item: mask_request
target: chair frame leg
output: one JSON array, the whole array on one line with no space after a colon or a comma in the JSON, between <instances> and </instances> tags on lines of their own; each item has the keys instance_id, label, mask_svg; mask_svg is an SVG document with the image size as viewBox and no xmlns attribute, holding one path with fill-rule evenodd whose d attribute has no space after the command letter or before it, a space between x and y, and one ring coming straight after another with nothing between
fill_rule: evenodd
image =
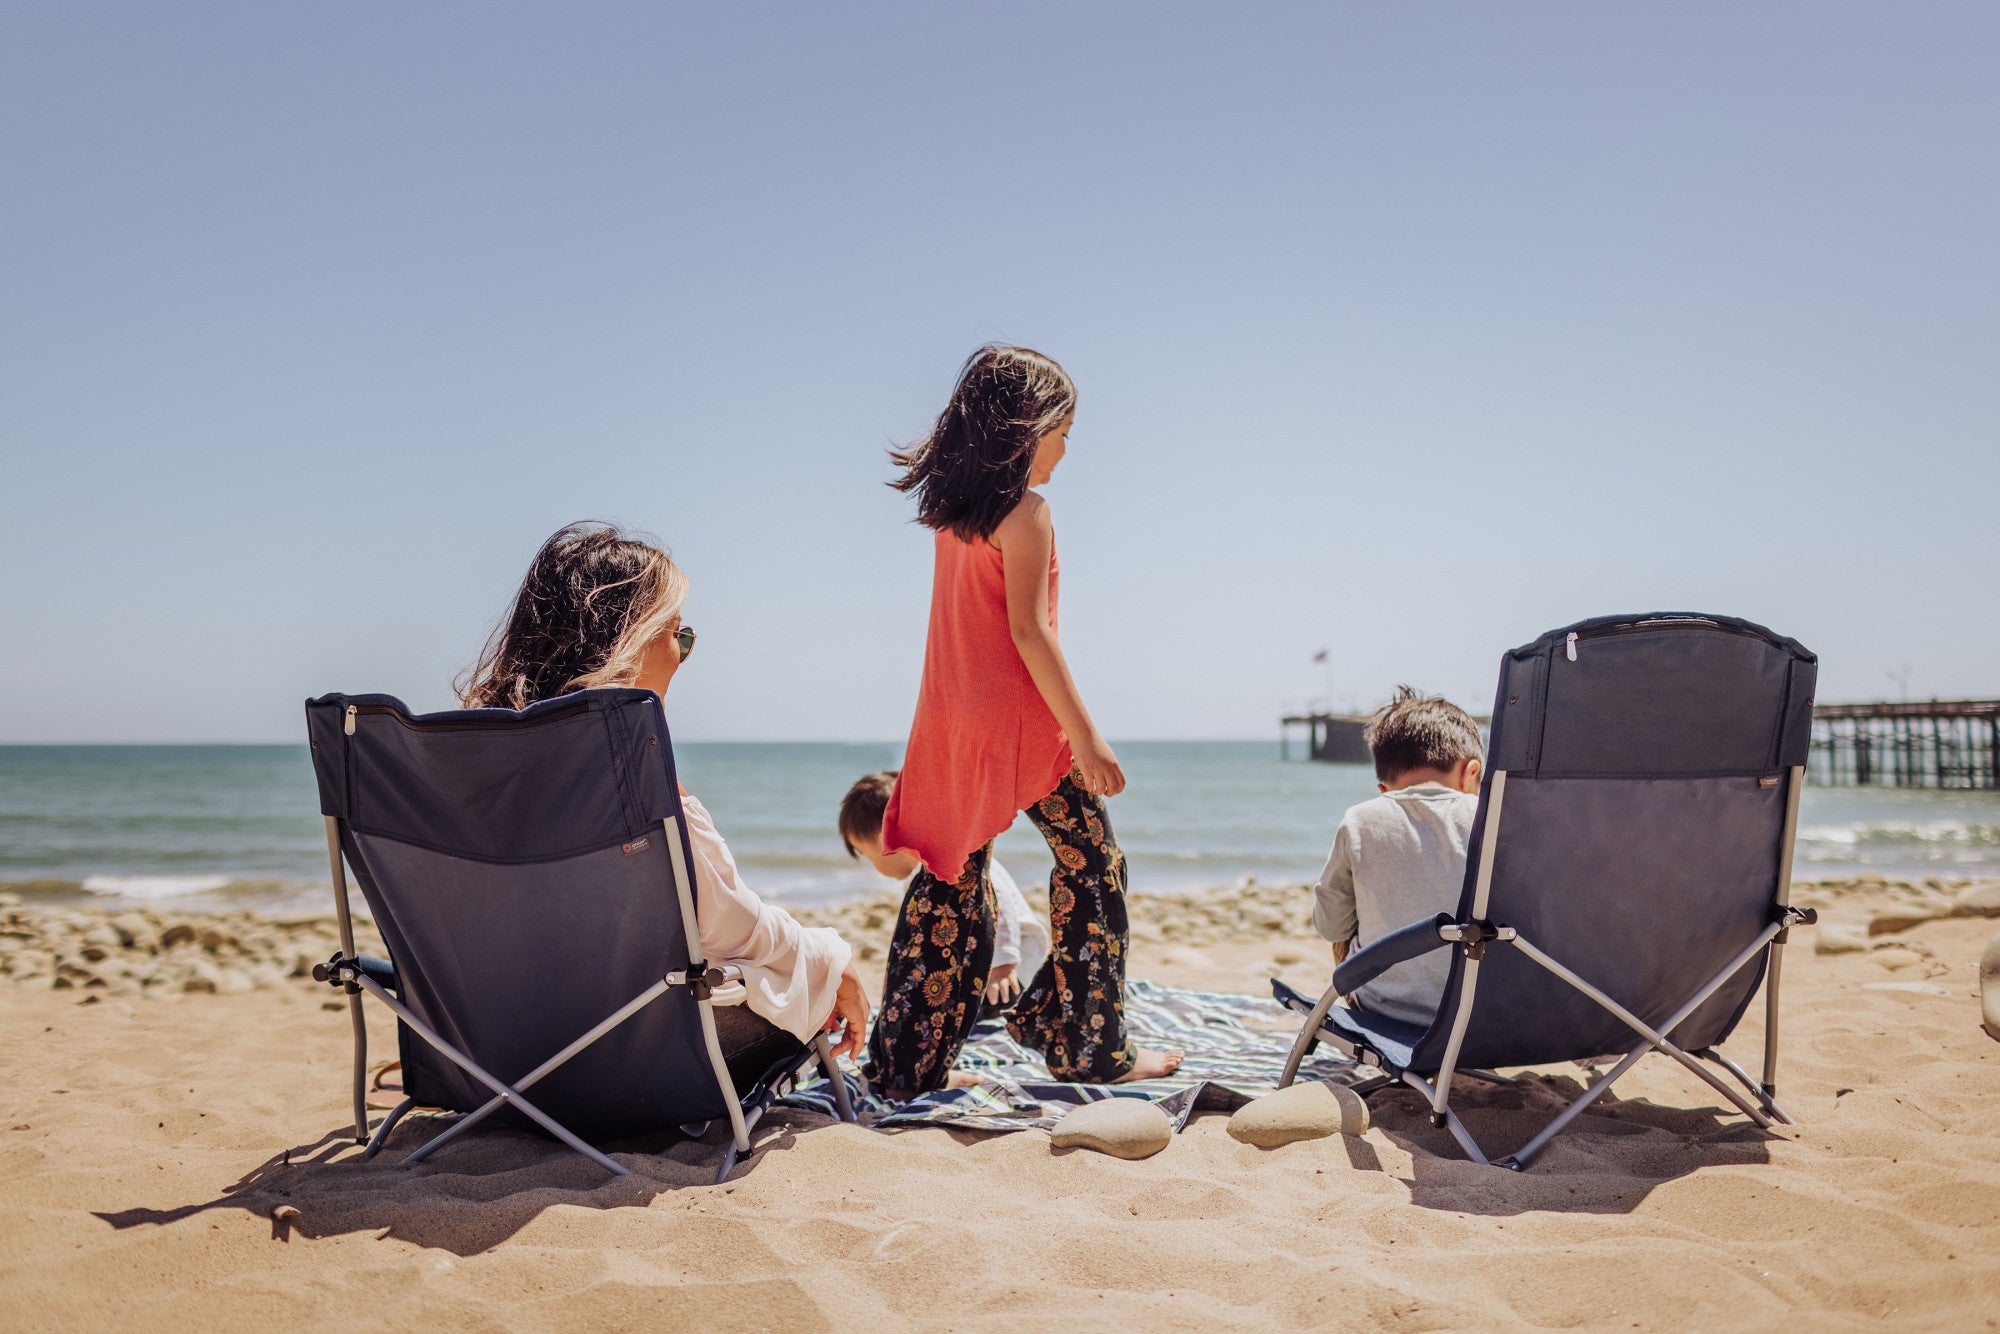
<instances>
[{"instance_id":1,"label":"chair frame leg","mask_svg":"<svg viewBox=\"0 0 2000 1334\"><path fill-rule=\"evenodd\" d=\"M353 1036L354 1050L352 1094L355 1123L354 1139L358 1144L369 1140L366 1099L367 1033L359 989L351 985L346 990ZM343 955L349 958L356 956L338 817L325 815L324 820L335 901L338 933Z\"/></svg>"},{"instance_id":2,"label":"chair frame leg","mask_svg":"<svg viewBox=\"0 0 2000 1334\"><path fill-rule=\"evenodd\" d=\"M1290 1051L1278 1087L1283 1088L1291 1086L1304 1059L1321 1039L1326 1017L1338 997L1337 989L1330 984L1310 1013Z\"/></svg>"},{"instance_id":3,"label":"chair frame leg","mask_svg":"<svg viewBox=\"0 0 2000 1334\"><path fill-rule=\"evenodd\" d=\"M406 1098L394 1107L378 1125L368 1141L362 1157L363 1161L371 1160L378 1154L395 1126L404 1116L416 1106L414 1099Z\"/></svg>"},{"instance_id":4,"label":"chair frame leg","mask_svg":"<svg viewBox=\"0 0 2000 1334\"><path fill-rule=\"evenodd\" d=\"M823 1032L815 1036L813 1047L821 1067L829 1082L839 1121L853 1123L856 1119L847 1088L831 1049L831 1043L827 1034Z\"/></svg>"}]
</instances>

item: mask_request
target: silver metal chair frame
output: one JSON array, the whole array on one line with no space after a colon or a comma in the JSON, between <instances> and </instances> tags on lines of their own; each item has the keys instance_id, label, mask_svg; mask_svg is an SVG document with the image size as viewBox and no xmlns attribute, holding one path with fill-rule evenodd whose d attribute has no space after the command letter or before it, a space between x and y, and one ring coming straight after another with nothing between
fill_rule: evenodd
<instances>
[{"instance_id":1,"label":"silver metal chair frame","mask_svg":"<svg viewBox=\"0 0 2000 1334\"><path fill-rule=\"evenodd\" d=\"M1548 1142L1651 1050L1664 1052L1712 1086L1761 1128L1797 1123L1776 1101L1779 998L1782 952L1790 926L1813 918L1789 906L1789 890L1804 768L1789 769L1787 803L1776 895L1777 919L1686 1000L1676 1012L1655 1029L1627 1010L1600 989L1539 949L1511 927L1495 926L1489 936L1478 929L1484 922L1502 815L1507 774L1494 772L1470 922L1440 927L1440 938L1466 950L1453 1025L1436 1078L1427 1080L1409 1070L1392 1070L1377 1053L1325 1023L1338 994L1331 985L1314 1006L1291 1051L1279 1086L1291 1085L1304 1058L1318 1042L1326 1042L1355 1061L1388 1071L1429 1100L1434 1124L1448 1129L1469 1159L1486 1166L1490 1161L1448 1105L1454 1072L1489 1081L1511 1082L1491 1071L1455 1068L1474 1004L1480 960L1487 945L1510 945L1615 1016L1643 1040L1559 1112L1552 1122L1516 1151L1496 1163L1519 1172ZM1767 950L1763 1080L1755 1083L1745 1070L1713 1047L1687 1052L1665 1037L1745 965ZM1723 1068L1755 1098L1755 1104L1701 1063L1704 1058Z\"/></svg>"},{"instance_id":2,"label":"silver metal chair frame","mask_svg":"<svg viewBox=\"0 0 2000 1334\"><path fill-rule=\"evenodd\" d=\"M730 1122L731 1134L717 1181L723 1181L749 1147L749 1133L769 1105L775 1086L746 1117L718 1038L710 990L741 978L741 970L733 966L709 968L702 955L690 873L685 861L678 816L663 821L674 884L691 960L688 970L670 972L511 1085L499 1079L449 1043L378 982L361 971L356 956L338 817L326 816L325 820L342 955L327 972L327 979L347 990L355 1040L354 1083L355 1141L366 1144L364 1161L378 1153L394 1126L414 1107L406 1098L369 1135L366 1102L367 1035L360 999L364 992L377 998L414 1032L495 1094L492 1099L404 1158L403 1165L416 1164L505 1105L512 1105L562 1142L615 1175L630 1175L629 1169L587 1144L524 1097L524 1092L674 986L694 986L708 1055ZM799 1069L816 1060L831 1083L840 1120L856 1120L827 1036L822 1032L783 1083L795 1083Z\"/></svg>"}]
</instances>

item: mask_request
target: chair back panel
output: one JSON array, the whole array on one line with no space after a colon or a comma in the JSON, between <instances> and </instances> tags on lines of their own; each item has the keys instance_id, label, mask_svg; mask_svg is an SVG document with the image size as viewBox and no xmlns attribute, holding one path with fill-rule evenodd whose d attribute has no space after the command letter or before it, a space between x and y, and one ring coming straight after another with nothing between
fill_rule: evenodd
<instances>
[{"instance_id":1,"label":"chair back panel","mask_svg":"<svg viewBox=\"0 0 2000 1334\"><path fill-rule=\"evenodd\" d=\"M471 710L414 716L388 696L328 696L307 705L324 812L341 819L343 851L397 969L400 998L426 1023L502 1081L517 1080L690 958L666 837L672 828L692 866L679 815L671 747L657 696L633 689L602 689L576 693L522 710ZM586 1138L606 1138L724 1114L690 992L675 987L538 1083L530 1097L550 1116ZM400 1042L406 1091L420 1104L467 1112L487 1102L491 1092L407 1028Z\"/></svg>"},{"instance_id":2,"label":"chair back panel","mask_svg":"<svg viewBox=\"0 0 2000 1334\"><path fill-rule=\"evenodd\" d=\"M1778 895L1791 767L1806 763L1817 660L1796 642L1734 618L1673 615L1600 619L1553 631L1503 659L1481 802L1458 912L1509 926L1648 1023L1662 1024L1769 923ZM1628 1050L1638 1039L1598 1004L1504 943L1485 951L1460 1064L1489 1068L1568 1061ZM1689 1049L1720 1043L1734 1027L1762 978L1762 954L1723 985L1668 1036ZM1465 948L1455 947L1445 1004L1412 1056L1419 1072L1437 1070L1457 1008ZM1499 771L1507 773L1485 913L1474 913L1485 831Z\"/></svg>"}]
</instances>

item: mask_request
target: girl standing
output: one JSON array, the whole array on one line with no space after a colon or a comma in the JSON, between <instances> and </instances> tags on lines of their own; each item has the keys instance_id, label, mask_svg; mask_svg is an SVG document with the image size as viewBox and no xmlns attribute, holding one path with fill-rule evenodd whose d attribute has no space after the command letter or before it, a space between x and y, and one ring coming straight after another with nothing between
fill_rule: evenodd
<instances>
[{"instance_id":1,"label":"girl standing","mask_svg":"<svg viewBox=\"0 0 2000 1334\"><path fill-rule=\"evenodd\" d=\"M996 345L979 349L964 366L947 406L923 440L892 456L906 471L892 486L917 496L919 521L935 531L934 581L924 673L903 767L884 814L883 847L919 859L892 938L880 1015L870 1038L868 1077L885 1095L900 1100L943 1087L979 1012L992 954L995 916L987 870L993 840L1023 810L1047 840L1056 861L1049 886L1052 947L1007 1022L1014 1039L1040 1052L1055 1079L1100 1083L1164 1076L1179 1065L1180 1053L1136 1049L1126 1038L1122 1010L1127 934L1124 859L1113 837L1103 799L1124 789L1124 772L1083 705L1056 638L1058 569L1049 507L1032 489L1047 482L1064 455L1077 400L1073 381L1055 361L1029 349Z\"/></svg>"}]
</instances>

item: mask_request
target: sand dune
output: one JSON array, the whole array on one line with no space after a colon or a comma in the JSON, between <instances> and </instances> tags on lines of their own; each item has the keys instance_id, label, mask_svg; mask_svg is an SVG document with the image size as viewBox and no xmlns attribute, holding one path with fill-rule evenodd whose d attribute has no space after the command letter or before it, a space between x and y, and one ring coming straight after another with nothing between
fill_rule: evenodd
<instances>
[{"instance_id":1,"label":"sand dune","mask_svg":"<svg viewBox=\"0 0 2000 1334\"><path fill-rule=\"evenodd\" d=\"M437 1128L412 1119L374 1165L343 1137L348 1022L303 981L281 979L244 992L109 995L26 985L0 987L0 1060L6 1071L0 1160L0 1328L175 1326L584 1329L716 1322L743 1329L966 1327L1027 1318L1077 1325L1375 1325L1403 1329L1544 1325L1638 1328L1990 1328L2000 1322L2000 1045L1980 1029L1976 960L2000 922L1941 916L1847 953L1814 954L1814 930L1801 930L1788 957L1783 1095L1804 1125L1786 1136L1761 1134L1664 1058L1651 1058L1522 1176L1464 1163L1407 1094L1378 1094L1368 1136L1259 1150L1227 1138L1221 1116L1199 1116L1168 1150L1140 1163L1051 1148L1042 1134L979 1136L926 1128L889 1134L783 1113L759 1129L757 1151L725 1186L709 1185L717 1146L663 1137L614 1146L635 1176L615 1181L547 1142L509 1132L481 1133L410 1171L394 1160ZM1318 985L1323 951L1273 893L1214 894L1179 909L1146 907L1135 933L1134 973L1182 985L1257 991L1274 969L1302 987ZM1563 1066L1511 1090L1463 1084L1458 1102L1481 1139L1518 1144L1583 1075ZM1865 922L1899 901L1886 886L1821 891L1829 919ZM1731 1045L1754 1059L1754 1032Z\"/></svg>"}]
</instances>

